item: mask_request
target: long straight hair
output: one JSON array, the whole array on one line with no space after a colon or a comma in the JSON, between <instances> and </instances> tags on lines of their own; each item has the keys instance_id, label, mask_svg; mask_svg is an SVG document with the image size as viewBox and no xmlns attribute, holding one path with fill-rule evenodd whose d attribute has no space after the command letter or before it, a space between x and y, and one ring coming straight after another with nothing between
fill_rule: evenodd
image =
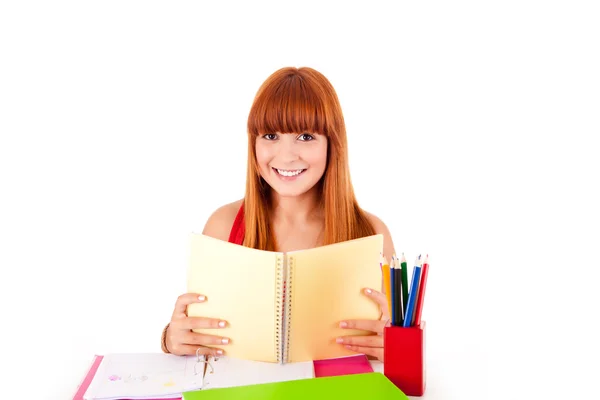
<instances>
[{"instance_id":1,"label":"long straight hair","mask_svg":"<svg viewBox=\"0 0 600 400\"><path fill-rule=\"evenodd\" d=\"M272 208L270 187L261 176L257 163L255 147L257 136L269 133L315 133L324 135L328 139L327 162L324 174L317 184L317 188L325 219L323 245L374 235L375 231L366 214L359 206L355 196L349 173L347 140L345 124L340 104L335 90L327 78L317 71L307 67L299 68L287 67L278 70L268 77L258 90L249 114L247 125L248 135L248 160L246 189L244 204L245 235L243 245L254 248L273 251L278 249L272 226L271 214Z\"/></svg>"}]
</instances>

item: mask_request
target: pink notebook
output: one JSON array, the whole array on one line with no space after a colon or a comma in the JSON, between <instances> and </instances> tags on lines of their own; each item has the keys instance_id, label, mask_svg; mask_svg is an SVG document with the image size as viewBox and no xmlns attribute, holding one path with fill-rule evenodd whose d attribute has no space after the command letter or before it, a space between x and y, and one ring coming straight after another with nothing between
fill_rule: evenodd
<instances>
[{"instance_id":1,"label":"pink notebook","mask_svg":"<svg viewBox=\"0 0 600 400\"><path fill-rule=\"evenodd\" d=\"M91 366L78 388L77 392L73 398L73 400L83 400L85 393L90 385L100 364L102 360L103 356L95 355Z\"/></svg>"},{"instance_id":2,"label":"pink notebook","mask_svg":"<svg viewBox=\"0 0 600 400\"><path fill-rule=\"evenodd\" d=\"M355 356L324 360L318 360L313 362L314 367L315 377L321 377L345 375L373 372L373 369L366 355L359 355Z\"/></svg>"}]
</instances>

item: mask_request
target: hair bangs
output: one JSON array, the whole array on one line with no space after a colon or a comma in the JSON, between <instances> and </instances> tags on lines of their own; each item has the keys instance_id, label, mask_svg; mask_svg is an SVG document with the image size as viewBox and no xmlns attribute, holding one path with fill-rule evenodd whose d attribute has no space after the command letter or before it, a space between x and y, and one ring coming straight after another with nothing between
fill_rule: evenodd
<instances>
[{"instance_id":1,"label":"hair bangs","mask_svg":"<svg viewBox=\"0 0 600 400\"><path fill-rule=\"evenodd\" d=\"M330 124L336 119L330 114L334 108L327 105L326 92L320 88L316 82L312 82L296 74L288 74L272 82L266 82L259 92L256 97L248 119L248 132L255 136L270 133L314 133L329 136L334 128Z\"/></svg>"}]
</instances>

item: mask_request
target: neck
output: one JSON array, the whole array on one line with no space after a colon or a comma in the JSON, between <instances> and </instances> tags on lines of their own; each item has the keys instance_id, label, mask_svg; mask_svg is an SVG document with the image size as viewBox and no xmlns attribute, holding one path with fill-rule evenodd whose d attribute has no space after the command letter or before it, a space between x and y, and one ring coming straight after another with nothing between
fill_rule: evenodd
<instances>
[{"instance_id":1,"label":"neck","mask_svg":"<svg viewBox=\"0 0 600 400\"><path fill-rule=\"evenodd\" d=\"M319 198L316 188L310 189L310 191L299 196L289 197L283 197L272 191L273 209L273 218L275 222L282 222L293 225L304 224L316 218L321 218L322 212L319 206Z\"/></svg>"}]
</instances>

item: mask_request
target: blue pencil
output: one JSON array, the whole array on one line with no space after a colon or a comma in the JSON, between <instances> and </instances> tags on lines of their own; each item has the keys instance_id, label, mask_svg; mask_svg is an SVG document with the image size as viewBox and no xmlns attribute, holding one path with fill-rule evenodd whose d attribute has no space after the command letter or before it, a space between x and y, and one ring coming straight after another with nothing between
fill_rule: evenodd
<instances>
[{"instance_id":1,"label":"blue pencil","mask_svg":"<svg viewBox=\"0 0 600 400\"><path fill-rule=\"evenodd\" d=\"M406 309L406 313L403 325L403 327L410 327L412 323L414 310L418 292L420 273L421 268L417 261L413 270L410 290Z\"/></svg>"}]
</instances>

